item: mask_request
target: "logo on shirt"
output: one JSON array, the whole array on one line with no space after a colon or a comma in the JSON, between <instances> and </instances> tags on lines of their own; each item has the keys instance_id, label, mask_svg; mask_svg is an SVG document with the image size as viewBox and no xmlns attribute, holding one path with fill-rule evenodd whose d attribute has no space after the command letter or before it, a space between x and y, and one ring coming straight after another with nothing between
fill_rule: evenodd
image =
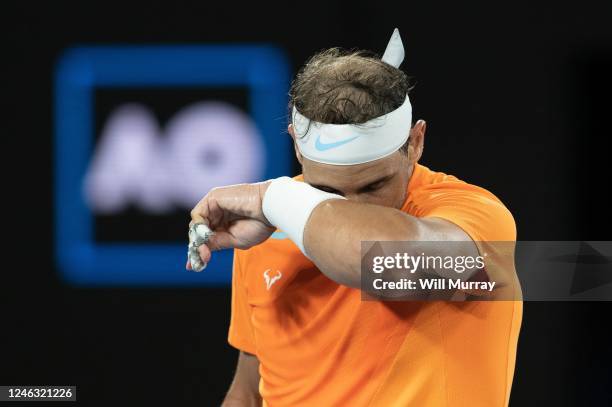
<instances>
[{"instance_id":1,"label":"logo on shirt","mask_svg":"<svg viewBox=\"0 0 612 407\"><path fill-rule=\"evenodd\" d=\"M278 270L276 270L276 275L271 276L267 273L271 270L269 269L268 269L264 271L263 276L266 283L267 289L268 290L270 290L271 286L282 277L282 273Z\"/></svg>"}]
</instances>

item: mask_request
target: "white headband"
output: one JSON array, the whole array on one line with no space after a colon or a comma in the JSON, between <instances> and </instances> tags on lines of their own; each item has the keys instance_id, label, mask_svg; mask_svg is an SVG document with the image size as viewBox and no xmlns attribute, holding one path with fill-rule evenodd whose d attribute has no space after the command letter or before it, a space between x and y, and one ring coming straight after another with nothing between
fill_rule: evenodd
<instances>
[{"instance_id":1,"label":"white headband","mask_svg":"<svg viewBox=\"0 0 612 407\"><path fill-rule=\"evenodd\" d=\"M329 124L312 121L301 114L294 105L292 113L292 121L300 153L308 159L317 162L336 165L351 165L364 163L383 158L397 151L408 139L412 121L412 108L407 94L405 100L401 106L389 113L360 124ZM404 49L397 27L391 37L381 60L397 68L404 60Z\"/></svg>"}]
</instances>

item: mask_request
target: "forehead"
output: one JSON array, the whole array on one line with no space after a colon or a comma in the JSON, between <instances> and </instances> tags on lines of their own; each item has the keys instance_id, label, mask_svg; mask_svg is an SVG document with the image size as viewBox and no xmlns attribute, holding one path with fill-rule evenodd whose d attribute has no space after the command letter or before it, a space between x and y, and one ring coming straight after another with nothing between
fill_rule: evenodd
<instances>
[{"instance_id":1,"label":"forehead","mask_svg":"<svg viewBox=\"0 0 612 407\"><path fill-rule=\"evenodd\" d=\"M303 173L304 179L307 183L331 187L340 190L342 190L362 187L381 178L395 174L400 169L400 152L398 151L389 156L381 159L366 163L353 165L334 165L319 163L303 158Z\"/></svg>"}]
</instances>

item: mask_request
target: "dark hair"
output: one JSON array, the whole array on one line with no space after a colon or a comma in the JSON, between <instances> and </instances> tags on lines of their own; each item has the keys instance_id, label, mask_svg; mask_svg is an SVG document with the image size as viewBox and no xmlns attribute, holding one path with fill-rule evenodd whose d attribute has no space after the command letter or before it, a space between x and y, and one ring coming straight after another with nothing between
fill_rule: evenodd
<instances>
[{"instance_id":1,"label":"dark hair","mask_svg":"<svg viewBox=\"0 0 612 407\"><path fill-rule=\"evenodd\" d=\"M393 111L401 106L411 88L410 79L403 71L382 61L379 56L369 51L361 50L346 50L336 47L319 52L310 58L298 73L292 83L289 94L290 98L289 111L295 106L300 113L312 120L323 123L342 124L360 124ZM407 154L408 142L400 149Z\"/></svg>"}]
</instances>

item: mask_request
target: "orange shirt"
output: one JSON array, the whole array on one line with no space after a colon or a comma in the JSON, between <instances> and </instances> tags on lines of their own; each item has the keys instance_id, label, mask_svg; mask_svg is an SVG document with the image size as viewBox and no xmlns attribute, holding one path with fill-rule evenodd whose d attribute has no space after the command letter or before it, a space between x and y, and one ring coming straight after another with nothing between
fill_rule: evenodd
<instances>
[{"instance_id":1,"label":"orange shirt","mask_svg":"<svg viewBox=\"0 0 612 407\"><path fill-rule=\"evenodd\" d=\"M363 301L359 290L337 284L319 271L290 240L278 232L265 242L248 250L235 250L232 290L232 312L228 340L232 346L257 356L260 362L260 392L266 406L489 406L507 406L514 369L517 342L522 314L521 301L421 302ZM493 194L481 188L417 164L408 186L408 196L401 210L416 217L441 217L457 224L475 241L511 241L516 239L515 223L511 214Z\"/></svg>"}]
</instances>

